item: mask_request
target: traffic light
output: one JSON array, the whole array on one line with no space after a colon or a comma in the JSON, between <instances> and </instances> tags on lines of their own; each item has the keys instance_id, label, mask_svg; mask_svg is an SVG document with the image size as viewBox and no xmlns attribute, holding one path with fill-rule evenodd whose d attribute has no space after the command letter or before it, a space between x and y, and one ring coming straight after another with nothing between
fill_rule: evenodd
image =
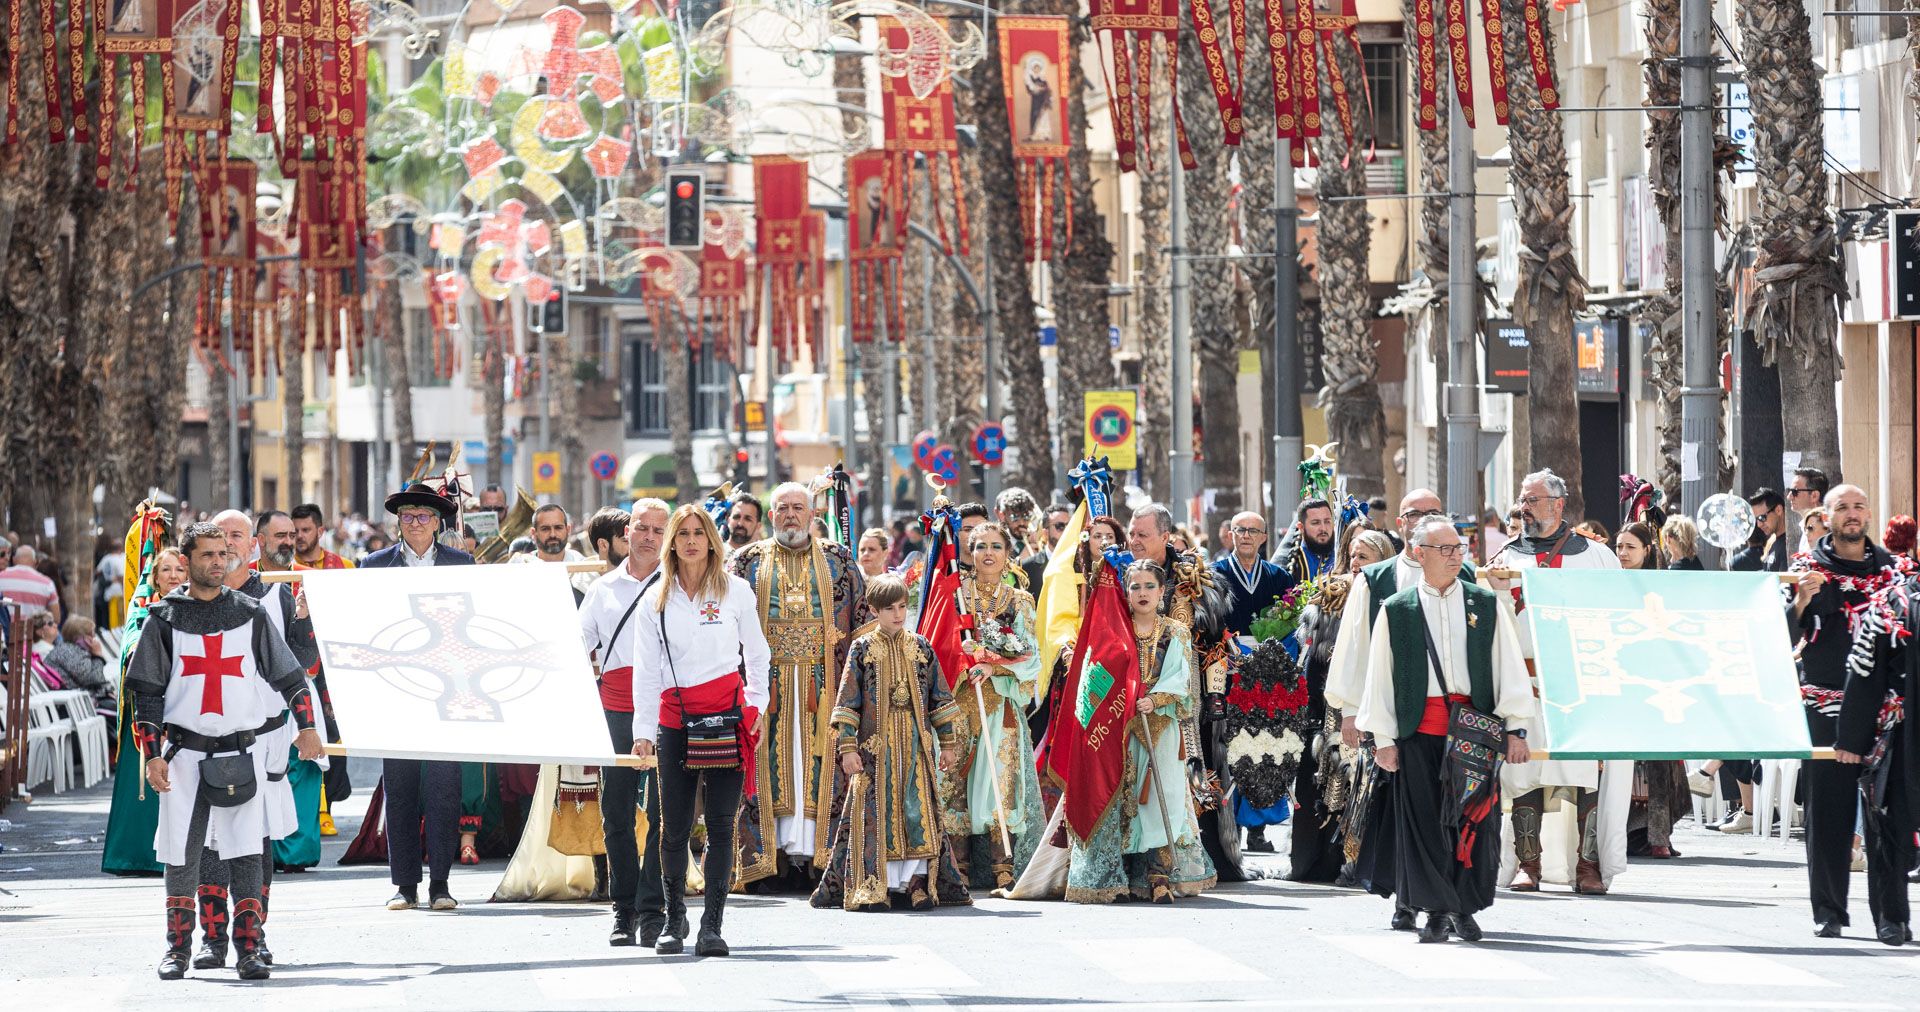
<instances>
[{"instance_id":1,"label":"traffic light","mask_svg":"<svg viewBox=\"0 0 1920 1012\"><path fill-rule=\"evenodd\" d=\"M702 231L703 223L704 173L698 169L669 170L667 177L667 247L673 249L699 253L703 243Z\"/></svg>"},{"instance_id":2,"label":"traffic light","mask_svg":"<svg viewBox=\"0 0 1920 1012\"><path fill-rule=\"evenodd\" d=\"M745 484L749 478L749 468L750 454L747 448L743 446L734 450L734 483Z\"/></svg>"},{"instance_id":3,"label":"traffic light","mask_svg":"<svg viewBox=\"0 0 1920 1012\"><path fill-rule=\"evenodd\" d=\"M1892 211L1889 218L1889 254L1892 261L1893 289L1893 317L1901 319L1920 317L1920 234L1915 233L1920 227L1920 211Z\"/></svg>"},{"instance_id":4,"label":"traffic light","mask_svg":"<svg viewBox=\"0 0 1920 1012\"><path fill-rule=\"evenodd\" d=\"M556 287L547 302L527 305L529 329L539 333L552 334L566 334L567 307L564 289Z\"/></svg>"}]
</instances>

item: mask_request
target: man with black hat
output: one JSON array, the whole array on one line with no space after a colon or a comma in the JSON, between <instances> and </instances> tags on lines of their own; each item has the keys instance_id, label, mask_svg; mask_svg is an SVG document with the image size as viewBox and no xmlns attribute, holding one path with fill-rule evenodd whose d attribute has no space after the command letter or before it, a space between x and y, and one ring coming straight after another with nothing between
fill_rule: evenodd
<instances>
[{"instance_id":1,"label":"man with black hat","mask_svg":"<svg viewBox=\"0 0 1920 1012\"><path fill-rule=\"evenodd\" d=\"M455 854L458 823L461 812L461 765L450 760L383 759L383 772L388 860L391 878L397 890L386 906L393 911L416 908L423 850L429 869L429 900L433 910L453 910L458 904L449 893L448 878ZM441 531L453 529L459 510L454 500L426 482L417 482L385 499L386 510L396 515L400 542L369 555L360 563L362 569L380 568L473 565L473 556L436 540Z\"/></svg>"}]
</instances>

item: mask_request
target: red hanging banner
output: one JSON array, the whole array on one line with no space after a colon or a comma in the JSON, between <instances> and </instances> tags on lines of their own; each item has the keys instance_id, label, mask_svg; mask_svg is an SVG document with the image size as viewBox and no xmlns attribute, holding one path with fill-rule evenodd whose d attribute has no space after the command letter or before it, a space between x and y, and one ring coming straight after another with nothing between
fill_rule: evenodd
<instances>
[{"instance_id":1,"label":"red hanging banner","mask_svg":"<svg viewBox=\"0 0 1920 1012\"><path fill-rule=\"evenodd\" d=\"M1200 47L1210 86L1213 91L1223 126L1223 144L1236 147L1240 142L1243 128L1238 76L1230 77L1227 70L1226 42L1219 37L1209 0L1189 0L1195 35ZM1244 25L1234 31L1244 31Z\"/></svg>"},{"instance_id":2,"label":"red hanging banner","mask_svg":"<svg viewBox=\"0 0 1920 1012\"><path fill-rule=\"evenodd\" d=\"M163 80L171 80L172 66L170 59L175 12L171 0L95 0L96 28L103 24L105 29L96 31L96 64L101 86L98 106L100 121L94 136L96 147L95 185L103 189L111 185L113 153L120 102L117 86L119 69L126 67L133 97L132 107L135 135L142 133L145 122L146 55L162 55ZM13 105L12 79L10 75L8 139L13 140L17 115ZM133 144L126 184L131 187L141 145ZM9 22L18 38L18 8L24 0L14 0ZM169 221L178 207L176 199L168 200ZM184 168L179 162L169 162L169 171L177 173ZM177 188L172 188L169 197L177 197ZM9 73L17 72L17 60Z\"/></svg>"},{"instance_id":3,"label":"red hanging banner","mask_svg":"<svg viewBox=\"0 0 1920 1012\"><path fill-rule=\"evenodd\" d=\"M1534 73L1536 85L1543 107L1550 110L1558 108L1558 97L1553 76L1552 64L1547 52L1545 39L1546 15L1539 0L1523 0L1523 13L1529 60Z\"/></svg>"},{"instance_id":4,"label":"red hanging banner","mask_svg":"<svg viewBox=\"0 0 1920 1012\"><path fill-rule=\"evenodd\" d=\"M889 160L885 151L869 150L847 158L847 192L850 203L849 260L853 274L849 320L855 343L866 343L875 339L882 322L891 341L904 338L903 273L903 248L895 231L900 212L899 194L890 184Z\"/></svg>"},{"instance_id":5,"label":"red hanging banner","mask_svg":"<svg viewBox=\"0 0 1920 1012\"><path fill-rule=\"evenodd\" d=\"M806 261L806 219L808 208L807 162L781 155L754 156L756 236L756 259L771 275L765 291L756 286L758 311L767 322L774 347L792 358L799 341L800 277Z\"/></svg>"},{"instance_id":6,"label":"red hanging banner","mask_svg":"<svg viewBox=\"0 0 1920 1012\"><path fill-rule=\"evenodd\" d=\"M952 80L944 75L926 98L916 97L906 76L881 75L885 148L892 156L891 184L901 196L901 212L895 226L899 244L904 245L912 202L911 172L917 155L925 155L933 215L947 253L969 254L967 210L959 163ZM893 18L881 18L880 23L891 51L904 52L910 48L908 29ZM940 196L940 175L936 160L944 160L953 202L954 231L950 238ZM934 18L941 32L945 32L946 19Z\"/></svg>"},{"instance_id":7,"label":"red hanging banner","mask_svg":"<svg viewBox=\"0 0 1920 1012\"><path fill-rule=\"evenodd\" d=\"M739 347L743 339L742 322L749 295L749 263L744 247L730 254L724 242L715 242L711 238L702 246L698 292L701 306L702 331L710 320L720 328L714 350L725 361L739 361ZM717 223L720 215L708 214L709 223Z\"/></svg>"},{"instance_id":8,"label":"red hanging banner","mask_svg":"<svg viewBox=\"0 0 1920 1012\"><path fill-rule=\"evenodd\" d=\"M1437 77L1437 51L1435 41L1435 21L1434 0L1415 0L1416 39L1415 44L1415 65L1417 101L1416 122L1420 129L1432 130L1437 129L1438 82Z\"/></svg>"},{"instance_id":9,"label":"red hanging banner","mask_svg":"<svg viewBox=\"0 0 1920 1012\"><path fill-rule=\"evenodd\" d=\"M1090 0L1090 27L1101 40L1103 55L1102 66L1108 77L1109 110L1113 118L1117 158L1122 172L1135 171L1141 154L1150 155L1151 112L1149 107L1152 74L1151 43L1156 36L1165 40L1170 80L1178 81L1177 41L1179 24L1178 0Z\"/></svg>"},{"instance_id":10,"label":"red hanging banner","mask_svg":"<svg viewBox=\"0 0 1920 1012\"><path fill-rule=\"evenodd\" d=\"M1053 201L1056 177L1063 189L1068 188L1066 159L1071 146L1066 134L1067 112L1066 85L1071 55L1068 19L1062 16L1001 18L998 22L1001 62L1019 191L1020 214L1027 262L1050 259L1054 251L1071 245L1072 203L1070 191L1066 197L1065 237L1057 247L1054 242Z\"/></svg>"}]
</instances>

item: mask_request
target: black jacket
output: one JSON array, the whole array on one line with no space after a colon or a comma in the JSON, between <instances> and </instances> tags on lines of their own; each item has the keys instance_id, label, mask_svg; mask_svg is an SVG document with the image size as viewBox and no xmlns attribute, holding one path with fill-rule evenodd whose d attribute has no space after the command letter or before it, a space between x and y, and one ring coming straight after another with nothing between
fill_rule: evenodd
<instances>
[{"instance_id":1,"label":"black jacket","mask_svg":"<svg viewBox=\"0 0 1920 1012\"><path fill-rule=\"evenodd\" d=\"M1877 598L1851 654L1845 693L1837 721L1835 746L1860 755L1870 755L1879 735L1878 716L1889 691L1903 695L1905 712L1913 715L1920 704L1920 650L1908 639L1888 634L1889 627L1920 628L1920 585L1909 578ZM1892 760L1912 764L1920 741L1920 723L1908 718L1893 730ZM1909 803L1920 806L1920 778L1908 771L1904 777Z\"/></svg>"},{"instance_id":2,"label":"black jacket","mask_svg":"<svg viewBox=\"0 0 1920 1012\"><path fill-rule=\"evenodd\" d=\"M359 568L398 568L406 566L403 543L398 543L370 554L359 563ZM437 545L432 562L434 566L475 565L474 557L466 552L443 545Z\"/></svg>"},{"instance_id":3,"label":"black jacket","mask_svg":"<svg viewBox=\"0 0 1920 1012\"><path fill-rule=\"evenodd\" d=\"M1674 560L1668 564L1666 568L1673 571L1704 571L1704 565L1697 556L1691 556L1686 558Z\"/></svg>"},{"instance_id":4,"label":"black jacket","mask_svg":"<svg viewBox=\"0 0 1920 1012\"><path fill-rule=\"evenodd\" d=\"M1814 596L1796 620L1792 613L1792 601L1787 604L1789 623L1806 640L1801 655L1803 682L1832 690L1845 688L1848 655L1852 645L1849 610L1866 602L1868 596L1858 590L1846 588L1830 579ZM1857 579L1874 579L1894 565L1893 556L1869 540L1864 559L1858 562L1838 557L1832 552L1832 535L1820 538L1803 560L1796 560L1796 569L1817 568L1831 576L1836 574Z\"/></svg>"}]
</instances>

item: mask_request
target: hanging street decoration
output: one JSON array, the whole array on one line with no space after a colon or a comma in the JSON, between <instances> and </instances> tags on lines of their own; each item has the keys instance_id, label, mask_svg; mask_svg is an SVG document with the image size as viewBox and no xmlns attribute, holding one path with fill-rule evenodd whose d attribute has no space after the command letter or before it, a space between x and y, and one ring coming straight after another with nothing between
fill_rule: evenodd
<instances>
[{"instance_id":1,"label":"hanging street decoration","mask_svg":"<svg viewBox=\"0 0 1920 1012\"><path fill-rule=\"evenodd\" d=\"M1065 250L1072 242L1072 195L1066 159L1071 149L1068 133L1066 84L1069 79L1069 20L1063 16L1003 17L997 21L1004 83L1019 193L1019 209L1028 263L1051 259L1056 249ZM1053 209L1057 187L1065 192L1064 236L1056 248Z\"/></svg>"},{"instance_id":2,"label":"hanging street decoration","mask_svg":"<svg viewBox=\"0 0 1920 1012\"><path fill-rule=\"evenodd\" d=\"M147 55L159 56L162 66L168 66L172 43L174 13L171 0L110 0L104 8L95 0L96 69L100 82L100 122L97 134L95 183L100 189L110 186L117 111L120 107L119 71L126 70L132 100L130 104L134 137L144 137L147 111ZM73 137L83 144L88 136L85 69L78 48L84 33L70 30L67 55L72 86ZM9 62L7 93L7 143L17 141L19 56ZM41 0L42 35L47 46L53 45L52 2ZM20 39L20 10L26 0L9 2L9 36ZM133 144L127 169L127 186L133 187L141 145ZM84 19L86 3L76 0L69 7L69 19ZM58 101L58 88L48 87L49 109ZM62 140L59 119L51 115L56 141ZM57 80L50 64L44 64L45 81Z\"/></svg>"},{"instance_id":3,"label":"hanging street decoration","mask_svg":"<svg viewBox=\"0 0 1920 1012\"><path fill-rule=\"evenodd\" d=\"M898 191L893 187L887 154L881 150L871 150L852 156L846 162L847 193L849 202L849 259L855 272L852 282L853 302L848 312L854 341L861 343L873 342L882 323L891 341L902 341L905 333L903 291L903 249L896 231L899 209Z\"/></svg>"},{"instance_id":4,"label":"hanging street decoration","mask_svg":"<svg viewBox=\"0 0 1920 1012\"><path fill-rule=\"evenodd\" d=\"M707 233L701 253L698 293L700 326L695 333L696 348L710 321L718 328L714 345L717 355L724 361L740 361L745 334L743 324L749 299L750 264L744 241L733 243L727 222L730 216L717 212L709 212ZM731 216L735 229L740 223L737 216Z\"/></svg>"},{"instance_id":5,"label":"hanging street decoration","mask_svg":"<svg viewBox=\"0 0 1920 1012\"><path fill-rule=\"evenodd\" d=\"M1169 81L1178 80L1179 0L1091 0L1089 25L1100 42L1117 158L1122 172L1135 172L1141 156L1151 157L1152 112L1151 107L1152 43L1155 38L1163 40ZM1180 154L1183 166L1190 170L1198 167L1182 138ZM1176 97L1174 113L1177 125L1180 116Z\"/></svg>"},{"instance_id":6,"label":"hanging street decoration","mask_svg":"<svg viewBox=\"0 0 1920 1012\"><path fill-rule=\"evenodd\" d=\"M925 156L931 207L945 252L969 255L967 211L960 165L951 78L941 77L927 95L915 94L912 76L882 76L881 89L886 150L893 156L888 185L900 196L900 212L895 221L897 245L904 246L913 205L910 177L917 156ZM904 52L908 47L909 27L891 18L881 20L881 37L889 48ZM946 215L941 205L938 161L944 163L952 197L953 235L949 234ZM937 20L944 32L944 19Z\"/></svg>"},{"instance_id":7,"label":"hanging street decoration","mask_svg":"<svg viewBox=\"0 0 1920 1012\"><path fill-rule=\"evenodd\" d=\"M245 355L254 352L253 302L257 233L254 197L259 168L246 159L227 158L201 166L198 190L205 196L198 202L202 260L205 266L207 281L200 289L210 299L222 292L231 292L233 337L236 353ZM203 347L212 352L220 347L220 342L212 340L218 328L202 328L197 335Z\"/></svg>"},{"instance_id":8,"label":"hanging street decoration","mask_svg":"<svg viewBox=\"0 0 1920 1012\"><path fill-rule=\"evenodd\" d=\"M1436 34L1445 39L1456 99L1460 102L1466 126L1475 126L1471 67L1472 63L1471 12L1467 0L1438 0L1442 8L1436 13L1435 0L1415 0L1416 39L1415 44L1416 124L1422 129L1437 130L1442 100L1438 94ZM1500 4L1495 0L1482 0L1481 20L1486 49L1492 101L1497 124L1506 125L1509 119L1508 91L1515 54L1506 51ZM1545 15L1540 0L1522 0L1528 60L1544 109L1558 108L1558 96L1545 43Z\"/></svg>"},{"instance_id":9,"label":"hanging street decoration","mask_svg":"<svg viewBox=\"0 0 1920 1012\"><path fill-rule=\"evenodd\" d=\"M771 274L765 292L758 296L758 312L764 315L774 348L790 357L796 352L802 327L799 316L802 286L807 268L808 163L782 155L762 155L753 159L756 224L756 259Z\"/></svg>"},{"instance_id":10,"label":"hanging street decoration","mask_svg":"<svg viewBox=\"0 0 1920 1012\"><path fill-rule=\"evenodd\" d=\"M830 70L835 38L860 43L859 19L874 18L900 25L904 31L897 35L883 35L873 54L882 77L903 79L908 92L920 99L930 98L953 72L973 67L986 53L981 27L963 19L956 34L949 33L947 22L904 0L851 0L828 4L805 0L737 0L714 14L690 39L687 47L697 61L716 66L725 61L731 41L737 34L762 49L779 55L787 65L814 79Z\"/></svg>"}]
</instances>

